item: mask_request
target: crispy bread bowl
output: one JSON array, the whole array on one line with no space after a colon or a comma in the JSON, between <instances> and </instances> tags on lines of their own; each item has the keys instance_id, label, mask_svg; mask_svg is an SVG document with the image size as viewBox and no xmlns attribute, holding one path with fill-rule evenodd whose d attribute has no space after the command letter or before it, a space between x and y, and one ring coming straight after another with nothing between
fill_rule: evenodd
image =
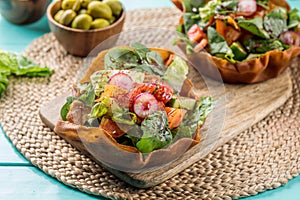
<instances>
[{"instance_id":1,"label":"crispy bread bowl","mask_svg":"<svg viewBox=\"0 0 300 200\"><path fill-rule=\"evenodd\" d=\"M268 51L268 52L257 58L248 59L241 62L232 63L225 59L219 58L210 54L205 52L193 53L188 55L188 59L196 66L200 69L202 73L212 78L218 79L220 75L223 81L227 83L256 83L265 81L269 79L274 78L284 72L291 62L293 58L297 57L300 53L300 46L292 46L288 49L283 51L277 50ZM276 5L290 10L290 6L288 4L285 0L270 0L272 5ZM185 12L184 4L183 4L182 0L172 0L175 6L183 12ZM176 44L185 52L186 46L184 42L179 40ZM183 22L181 17L180 24L184 23ZM218 70L219 74L216 73ZM205 64L198 64L203 63Z\"/></svg>"},{"instance_id":2,"label":"crispy bread bowl","mask_svg":"<svg viewBox=\"0 0 300 200\"><path fill-rule=\"evenodd\" d=\"M182 138L176 141L167 148L155 150L145 155L140 152L135 147L119 144L112 136L102 129L97 127L87 127L77 123L77 124L70 121L64 121L60 119L56 125L54 131L72 145L90 157L98 163L107 167L127 172L144 172L161 167L177 159L178 158L191 147L199 143L200 139L200 127L198 127L196 133L194 133L193 138ZM80 82L83 83L90 82L90 76L97 71L103 69L104 63L104 57L108 50L100 52L94 60L84 76ZM190 80L186 79L182 87L181 95L189 97L197 98L193 91L193 85ZM172 60L174 53L168 50L155 48L150 48L150 50L158 51L162 57L165 63L170 63L170 59ZM81 114L82 110L78 109L77 113ZM77 121L81 121L79 118Z\"/></svg>"}]
</instances>

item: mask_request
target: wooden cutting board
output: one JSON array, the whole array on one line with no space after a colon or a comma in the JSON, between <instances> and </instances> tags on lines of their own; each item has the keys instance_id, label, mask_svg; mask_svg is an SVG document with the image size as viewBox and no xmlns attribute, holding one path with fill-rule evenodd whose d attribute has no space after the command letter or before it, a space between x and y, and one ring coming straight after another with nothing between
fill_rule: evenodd
<instances>
[{"instance_id":1,"label":"wooden cutting board","mask_svg":"<svg viewBox=\"0 0 300 200\"><path fill-rule=\"evenodd\" d=\"M158 184L170 178L199 160L246 129L250 127L268 115L272 111L285 103L285 102L291 94L292 89L292 85L289 73L289 70L288 70L278 77L262 83L249 85L239 84L225 84L225 91L221 94L219 99L225 103L225 107L220 110L216 109L212 115L216 115L208 119L202 131L204 139L198 144L183 154L179 159L168 165L154 171L139 173L128 173L120 171L104 166L99 161L95 161L104 167L119 178L134 186L142 188L150 187ZM43 122L52 129L53 129L60 115L59 113L61 107L65 102L66 97L70 94L63 94L45 105L42 106L40 110L40 116ZM72 141L68 141L74 146L77 144ZM86 151L81 151L91 157ZM225 123L216 123L216 121L221 122ZM209 137L205 134L211 134Z\"/></svg>"}]
</instances>

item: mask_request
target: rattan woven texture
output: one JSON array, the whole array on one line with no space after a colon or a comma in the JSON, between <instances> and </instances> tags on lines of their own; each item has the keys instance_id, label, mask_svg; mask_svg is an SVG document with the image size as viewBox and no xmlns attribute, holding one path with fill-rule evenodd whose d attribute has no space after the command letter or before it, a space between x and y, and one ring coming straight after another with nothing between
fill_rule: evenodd
<instances>
[{"instance_id":1,"label":"rattan woven texture","mask_svg":"<svg viewBox=\"0 0 300 200\"><path fill-rule=\"evenodd\" d=\"M71 84L75 81L77 71L81 65L82 59L74 57L66 53L56 40L52 34L47 34L35 40L27 49L24 54L42 65L46 65L56 70L55 74L48 78L10 78L10 83L7 91L0 101L0 120L5 132L15 146L25 157L42 170L65 184L88 193L104 196L115 199L227 199L233 199L253 195L266 190L278 187L300 173L300 58L295 59L290 67L292 72L293 91L292 95L283 106L273 112L263 120L242 133L207 156L164 183L149 189L137 189L121 181L72 147L43 124L40 119L38 113L40 106L62 93L70 89ZM133 11L128 12L125 26L127 30L140 26L156 26L174 29L180 13L174 8L164 8L162 9L152 9Z\"/></svg>"}]
</instances>

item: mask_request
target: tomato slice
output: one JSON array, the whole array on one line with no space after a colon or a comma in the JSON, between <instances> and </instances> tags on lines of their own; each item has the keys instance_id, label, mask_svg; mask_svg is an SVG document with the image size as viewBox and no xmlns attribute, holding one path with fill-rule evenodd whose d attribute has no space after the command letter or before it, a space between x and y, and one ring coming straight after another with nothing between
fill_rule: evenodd
<instances>
[{"instance_id":1,"label":"tomato slice","mask_svg":"<svg viewBox=\"0 0 300 200\"><path fill-rule=\"evenodd\" d=\"M198 42L197 43L201 41L201 40L205 35L205 34L200 28L197 24L193 24L195 25L192 25L190 29L188 30L187 35L190 41L194 42Z\"/></svg>"},{"instance_id":2,"label":"tomato slice","mask_svg":"<svg viewBox=\"0 0 300 200\"><path fill-rule=\"evenodd\" d=\"M167 114L169 125L168 123L168 128L171 130L179 126L180 126L181 123L187 111L183 109L174 108L170 107L165 107L165 110Z\"/></svg>"}]
</instances>

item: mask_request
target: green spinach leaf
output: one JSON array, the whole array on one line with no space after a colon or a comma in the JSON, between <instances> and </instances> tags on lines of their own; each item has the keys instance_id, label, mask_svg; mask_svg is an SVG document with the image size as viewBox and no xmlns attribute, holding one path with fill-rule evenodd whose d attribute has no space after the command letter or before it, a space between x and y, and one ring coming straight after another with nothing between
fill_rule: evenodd
<instances>
[{"instance_id":1,"label":"green spinach leaf","mask_svg":"<svg viewBox=\"0 0 300 200\"><path fill-rule=\"evenodd\" d=\"M136 42L134 43L132 43L131 46L131 48L132 46L135 52L139 57L140 60L146 60L146 56L148 52L149 53L150 51L146 46L140 43Z\"/></svg>"},{"instance_id":2,"label":"green spinach leaf","mask_svg":"<svg viewBox=\"0 0 300 200\"><path fill-rule=\"evenodd\" d=\"M215 13L221 15L227 15L231 13L236 12L238 6L239 0L229 0L231 1L226 1L220 4L216 7Z\"/></svg>"},{"instance_id":3,"label":"green spinach leaf","mask_svg":"<svg viewBox=\"0 0 300 200\"><path fill-rule=\"evenodd\" d=\"M66 101L67 101L62 107L60 111L60 113L62 120L67 121L67 120L66 118L68 113L70 109L70 105L72 104L75 99L76 101L76 98L71 96L70 96L68 97L67 97Z\"/></svg>"},{"instance_id":4,"label":"green spinach leaf","mask_svg":"<svg viewBox=\"0 0 300 200\"><path fill-rule=\"evenodd\" d=\"M148 153L154 150L165 147L166 146L172 141L172 134L170 130L168 128L168 121L167 117L166 112L162 111L156 111L149 115L144 120L141 125L141 128L143 132L143 134L140 140L136 143L136 147L143 153Z\"/></svg>"},{"instance_id":5,"label":"green spinach leaf","mask_svg":"<svg viewBox=\"0 0 300 200\"><path fill-rule=\"evenodd\" d=\"M237 62L233 59L234 57L234 55L231 49L228 45L225 39L217 32L215 28L211 27L209 27L207 33L210 52L211 54L216 56L219 57L225 58L231 62Z\"/></svg>"},{"instance_id":6,"label":"green spinach leaf","mask_svg":"<svg viewBox=\"0 0 300 200\"><path fill-rule=\"evenodd\" d=\"M196 12L198 7L199 7L205 4L205 0L182 0L184 7L186 12Z\"/></svg>"},{"instance_id":7,"label":"green spinach leaf","mask_svg":"<svg viewBox=\"0 0 300 200\"><path fill-rule=\"evenodd\" d=\"M192 138L193 134L197 131L196 130L194 127L195 130L192 130L191 127L187 126L180 126L172 130L172 134L174 139L173 138L172 143L174 143L178 140L184 138Z\"/></svg>"},{"instance_id":8,"label":"green spinach leaf","mask_svg":"<svg viewBox=\"0 0 300 200\"><path fill-rule=\"evenodd\" d=\"M124 66L127 63L138 64L139 60L139 58L132 50L125 48L114 48L110 50L109 50L105 56L104 60L106 69L114 69L118 70L125 69Z\"/></svg>"},{"instance_id":9,"label":"green spinach leaf","mask_svg":"<svg viewBox=\"0 0 300 200\"><path fill-rule=\"evenodd\" d=\"M123 70L121 69L130 70L135 70L141 72L145 72L161 76L163 75L166 68L163 64L163 61L159 53L154 51L150 51L147 47L139 43L133 43L132 45L134 49L134 51L124 48L115 48L110 50L105 56L105 67L106 69L110 69Z\"/></svg>"},{"instance_id":10,"label":"green spinach leaf","mask_svg":"<svg viewBox=\"0 0 300 200\"><path fill-rule=\"evenodd\" d=\"M255 35L265 39L269 39L270 38L269 34L265 31L263 25L263 21L261 17L255 17L255 18L247 20L247 19L242 18L238 20L238 25L242 28L250 32Z\"/></svg>"},{"instance_id":11,"label":"green spinach leaf","mask_svg":"<svg viewBox=\"0 0 300 200\"><path fill-rule=\"evenodd\" d=\"M287 18L286 20L287 14L285 9L281 9L277 8L279 9L275 9L264 17L264 27L271 37L272 38L278 38L279 35L284 32L288 30L287 23Z\"/></svg>"},{"instance_id":12,"label":"green spinach leaf","mask_svg":"<svg viewBox=\"0 0 300 200\"><path fill-rule=\"evenodd\" d=\"M194 13L184 13L183 16L184 29L184 33L187 33L191 27L195 24L198 24L200 18L199 15L195 15Z\"/></svg>"},{"instance_id":13,"label":"green spinach leaf","mask_svg":"<svg viewBox=\"0 0 300 200\"><path fill-rule=\"evenodd\" d=\"M285 48L280 39L259 40L254 39L250 39L245 42L245 46L250 53L258 54L262 54L272 50L278 49L276 50L285 50Z\"/></svg>"}]
</instances>

